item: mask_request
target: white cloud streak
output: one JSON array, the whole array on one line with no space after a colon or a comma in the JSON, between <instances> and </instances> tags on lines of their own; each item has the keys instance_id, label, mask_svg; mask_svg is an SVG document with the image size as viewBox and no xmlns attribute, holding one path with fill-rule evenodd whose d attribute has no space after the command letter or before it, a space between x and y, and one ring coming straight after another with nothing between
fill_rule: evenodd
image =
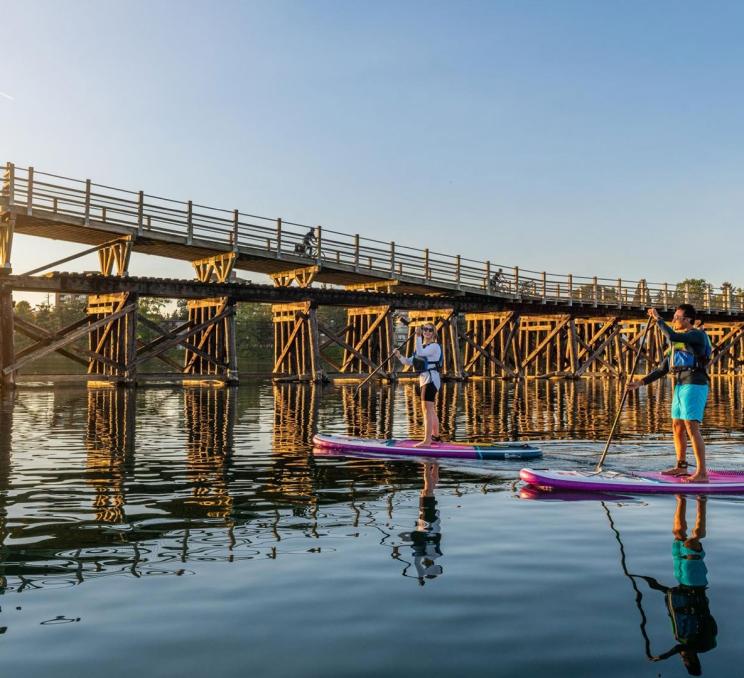
<instances>
[{"instance_id":1,"label":"white cloud streak","mask_svg":"<svg viewBox=\"0 0 744 678\"><path fill-rule=\"evenodd\" d=\"M15 98L12 96L4 92L0 91L0 97L2 97L6 99L11 101L15 101Z\"/></svg>"}]
</instances>

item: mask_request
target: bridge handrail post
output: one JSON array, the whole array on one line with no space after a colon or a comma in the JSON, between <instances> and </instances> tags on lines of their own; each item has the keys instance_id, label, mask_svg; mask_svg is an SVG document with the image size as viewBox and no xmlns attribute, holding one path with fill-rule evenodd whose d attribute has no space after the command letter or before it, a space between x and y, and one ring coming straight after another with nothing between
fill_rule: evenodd
<instances>
[{"instance_id":1,"label":"bridge handrail post","mask_svg":"<svg viewBox=\"0 0 744 678\"><path fill-rule=\"evenodd\" d=\"M15 165L11 162L7 162L3 186L3 193L6 193L8 197L8 203L11 208L14 204L15 190Z\"/></svg>"},{"instance_id":2,"label":"bridge handrail post","mask_svg":"<svg viewBox=\"0 0 744 678\"><path fill-rule=\"evenodd\" d=\"M456 282L459 287L461 280L461 255L457 254L459 255L456 255Z\"/></svg>"},{"instance_id":3,"label":"bridge handrail post","mask_svg":"<svg viewBox=\"0 0 744 678\"><path fill-rule=\"evenodd\" d=\"M276 231L277 251L277 255L281 257L282 247L282 219L277 217L276 222Z\"/></svg>"},{"instance_id":4,"label":"bridge handrail post","mask_svg":"<svg viewBox=\"0 0 744 678\"><path fill-rule=\"evenodd\" d=\"M573 276L570 272L567 277L569 278L567 282L568 286L568 305L572 307L573 301Z\"/></svg>"},{"instance_id":5,"label":"bridge handrail post","mask_svg":"<svg viewBox=\"0 0 744 678\"><path fill-rule=\"evenodd\" d=\"M705 287L703 303L704 303L704 308L709 311L711 310L711 285L706 285Z\"/></svg>"},{"instance_id":6,"label":"bridge handrail post","mask_svg":"<svg viewBox=\"0 0 744 678\"><path fill-rule=\"evenodd\" d=\"M542 274L542 298L544 304L547 300L547 275L545 271L543 271Z\"/></svg>"},{"instance_id":7,"label":"bridge handrail post","mask_svg":"<svg viewBox=\"0 0 744 678\"><path fill-rule=\"evenodd\" d=\"M360 237L358 233L354 235L354 262L355 270L358 270L359 266L360 252Z\"/></svg>"},{"instance_id":8,"label":"bridge handrail post","mask_svg":"<svg viewBox=\"0 0 744 678\"><path fill-rule=\"evenodd\" d=\"M592 284L593 286L593 303L594 307L598 307L598 279L596 275L595 277L594 275Z\"/></svg>"},{"instance_id":9,"label":"bridge handrail post","mask_svg":"<svg viewBox=\"0 0 744 678\"><path fill-rule=\"evenodd\" d=\"M622 279L618 277L617 282L617 306L618 308L622 308Z\"/></svg>"},{"instance_id":10,"label":"bridge handrail post","mask_svg":"<svg viewBox=\"0 0 744 678\"><path fill-rule=\"evenodd\" d=\"M34 169L31 165L27 171L27 194L26 207L27 215L32 215L33 198L34 176Z\"/></svg>"},{"instance_id":11,"label":"bridge handrail post","mask_svg":"<svg viewBox=\"0 0 744 678\"><path fill-rule=\"evenodd\" d=\"M486 292L491 292L491 263L489 259L485 263L485 285L484 285Z\"/></svg>"},{"instance_id":12,"label":"bridge handrail post","mask_svg":"<svg viewBox=\"0 0 744 678\"><path fill-rule=\"evenodd\" d=\"M91 183L92 183L90 179L86 179L85 186L84 218L85 225L88 225L90 221L91 195Z\"/></svg>"},{"instance_id":13,"label":"bridge handrail post","mask_svg":"<svg viewBox=\"0 0 744 678\"><path fill-rule=\"evenodd\" d=\"M668 286L668 282L664 282L663 287L663 297L664 311L668 310L669 302Z\"/></svg>"},{"instance_id":14,"label":"bridge handrail post","mask_svg":"<svg viewBox=\"0 0 744 678\"><path fill-rule=\"evenodd\" d=\"M729 313L731 313L733 304L732 301L732 289L731 285L727 285L725 291L725 295L724 299L725 303L725 310Z\"/></svg>"},{"instance_id":15,"label":"bridge handrail post","mask_svg":"<svg viewBox=\"0 0 744 678\"><path fill-rule=\"evenodd\" d=\"M395 246L395 242L391 240L390 245L390 265L391 277L394 277L395 267L395 263L396 263L395 259L396 255Z\"/></svg>"},{"instance_id":16,"label":"bridge handrail post","mask_svg":"<svg viewBox=\"0 0 744 678\"><path fill-rule=\"evenodd\" d=\"M429 248L425 248L424 253L424 279L429 281L430 277L430 272L429 265L430 261Z\"/></svg>"},{"instance_id":17,"label":"bridge handrail post","mask_svg":"<svg viewBox=\"0 0 744 678\"><path fill-rule=\"evenodd\" d=\"M318 264L320 264L321 258L322 233L322 228L319 224L315 227L316 245L317 250L316 253L316 260Z\"/></svg>"},{"instance_id":18,"label":"bridge handrail post","mask_svg":"<svg viewBox=\"0 0 744 678\"><path fill-rule=\"evenodd\" d=\"M187 210L187 244L191 244L193 241L193 201L189 199Z\"/></svg>"},{"instance_id":19,"label":"bridge handrail post","mask_svg":"<svg viewBox=\"0 0 744 678\"><path fill-rule=\"evenodd\" d=\"M139 235L143 234L144 224L144 191L140 190L138 193L137 220L137 230Z\"/></svg>"},{"instance_id":20,"label":"bridge handrail post","mask_svg":"<svg viewBox=\"0 0 744 678\"><path fill-rule=\"evenodd\" d=\"M515 296L521 296L520 289L520 284L519 267L515 265L514 269L514 280L515 288L514 292Z\"/></svg>"},{"instance_id":21,"label":"bridge handrail post","mask_svg":"<svg viewBox=\"0 0 744 678\"><path fill-rule=\"evenodd\" d=\"M233 210L232 239L233 251L238 252L239 223L239 212L238 208Z\"/></svg>"}]
</instances>

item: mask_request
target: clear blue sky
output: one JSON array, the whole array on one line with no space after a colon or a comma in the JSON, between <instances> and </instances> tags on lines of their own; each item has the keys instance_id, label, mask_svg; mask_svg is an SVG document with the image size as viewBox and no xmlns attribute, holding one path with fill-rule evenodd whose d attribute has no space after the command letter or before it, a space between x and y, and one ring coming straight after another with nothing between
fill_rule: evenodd
<instances>
[{"instance_id":1,"label":"clear blue sky","mask_svg":"<svg viewBox=\"0 0 744 678\"><path fill-rule=\"evenodd\" d=\"M0 87L0 160L132 189L299 221L532 269L673 281L690 276L743 284L744 139L744 2L644 2L551 1L377 2L334 1L196 2L0 1L3 30ZM13 264L17 272L37 264L40 247L47 259L79 248L17 238ZM134 255L132 273L190 275L187 265Z\"/></svg>"}]
</instances>

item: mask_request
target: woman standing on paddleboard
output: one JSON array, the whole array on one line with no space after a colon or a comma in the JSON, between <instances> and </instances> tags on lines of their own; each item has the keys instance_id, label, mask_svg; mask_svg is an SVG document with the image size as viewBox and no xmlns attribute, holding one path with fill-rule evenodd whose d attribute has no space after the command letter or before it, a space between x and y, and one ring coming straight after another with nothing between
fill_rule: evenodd
<instances>
[{"instance_id":1,"label":"woman standing on paddleboard","mask_svg":"<svg viewBox=\"0 0 744 678\"><path fill-rule=\"evenodd\" d=\"M425 430L424 439L415 446L420 447L428 447L434 442L442 442L439 433L439 422L435 406L436 396L441 386L441 380L439 372L442 364L442 349L437 340L436 328L430 322L415 328L415 350L412 357L402 356L398 350L394 350L394 355L404 364L412 366L419 374L419 381Z\"/></svg>"}]
</instances>

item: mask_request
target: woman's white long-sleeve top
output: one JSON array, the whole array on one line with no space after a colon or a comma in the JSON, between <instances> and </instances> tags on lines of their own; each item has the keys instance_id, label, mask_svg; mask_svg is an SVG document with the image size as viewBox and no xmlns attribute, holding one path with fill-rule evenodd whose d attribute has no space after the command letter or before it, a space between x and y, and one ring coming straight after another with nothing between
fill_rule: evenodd
<instances>
[{"instance_id":1,"label":"woman's white long-sleeve top","mask_svg":"<svg viewBox=\"0 0 744 678\"><path fill-rule=\"evenodd\" d=\"M414 356L410 357L400 356L401 362L408 365L412 365L413 361L413 357L425 358L431 363L435 363L439 362L442 356L442 350L440 345L436 342L432 342L428 344L424 345L421 337L416 335ZM428 383L433 383L438 390L441 388L441 380L439 371L435 369L431 369L420 373L419 378L420 387Z\"/></svg>"}]
</instances>

